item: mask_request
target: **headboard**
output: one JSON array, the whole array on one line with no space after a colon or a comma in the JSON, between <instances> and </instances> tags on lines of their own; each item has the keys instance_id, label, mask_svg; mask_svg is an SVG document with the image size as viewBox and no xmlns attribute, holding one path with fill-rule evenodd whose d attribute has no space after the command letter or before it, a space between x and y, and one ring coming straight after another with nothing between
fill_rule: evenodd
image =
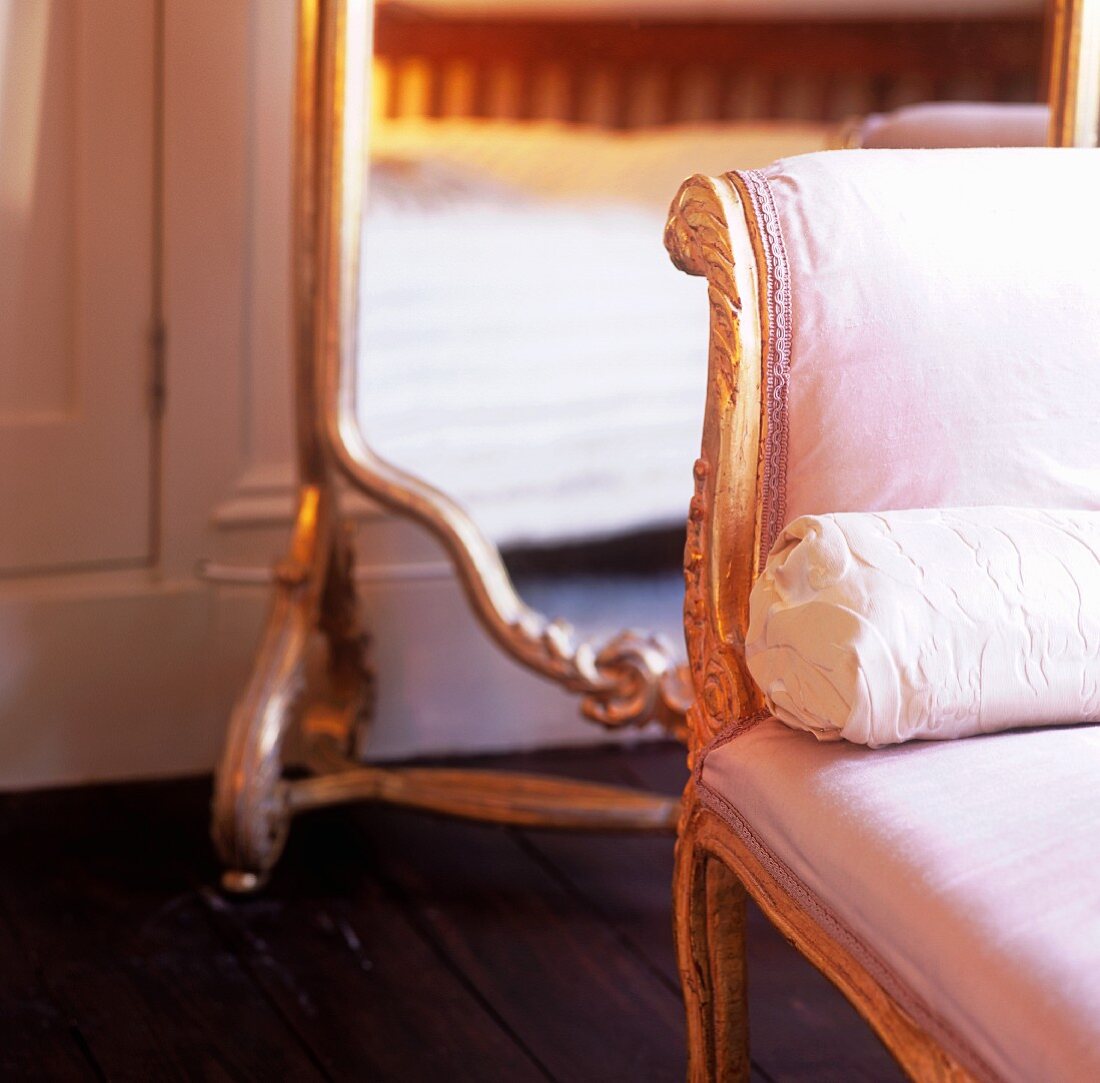
<instances>
[{"instance_id":1,"label":"headboard","mask_svg":"<svg viewBox=\"0 0 1100 1083\"><path fill-rule=\"evenodd\" d=\"M909 102L947 99L1033 101L1040 95L1044 32L1043 14L1002 13L958 19L943 15L803 20L748 17L734 21L650 14L636 18L597 14L565 17L515 9L506 13L452 14L448 9L380 0L375 19L375 108L380 117L465 117L524 120L544 119L622 129L692 122L779 119L831 122L858 113L890 109Z\"/></svg>"}]
</instances>

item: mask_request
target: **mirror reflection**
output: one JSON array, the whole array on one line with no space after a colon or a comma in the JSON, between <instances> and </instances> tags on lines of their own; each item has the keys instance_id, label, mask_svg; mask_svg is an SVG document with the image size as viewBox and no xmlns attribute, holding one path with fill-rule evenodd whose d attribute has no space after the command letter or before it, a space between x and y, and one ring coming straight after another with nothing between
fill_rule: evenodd
<instances>
[{"instance_id":1,"label":"mirror reflection","mask_svg":"<svg viewBox=\"0 0 1100 1083\"><path fill-rule=\"evenodd\" d=\"M527 601L544 612L563 614L587 634L641 626L680 639L680 559L706 383L706 300L694 282L672 269L660 243L668 201L686 174L762 166L779 157L889 137L880 116L915 102L970 101L954 118L978 142L1044 141L1045 108L1024 104L1004 114L985 103L1035 103L1041 91L1044 11L1034 0L984 0L972 3L767 0L593 0L587 3L421 0L416 4L379 3L376 15L371 181L362 273L360 415L366 438L380 454L456 497L500 548Z\"/></svg>"}]
</instances>

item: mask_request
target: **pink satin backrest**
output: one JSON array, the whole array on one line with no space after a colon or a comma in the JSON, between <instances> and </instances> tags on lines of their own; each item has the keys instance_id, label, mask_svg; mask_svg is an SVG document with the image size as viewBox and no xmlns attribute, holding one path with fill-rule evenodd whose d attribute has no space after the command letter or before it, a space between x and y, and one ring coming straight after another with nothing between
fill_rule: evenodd
<instances>
[{"instance_id":1,"label":"pink satin backrest","mask_svg":"<svg viewBox=\"0 0 1100 1083\"><path fill-rule=\"evenodd\" d=\"M838 150L781 160L760 173L745 174L769 251L770 275L782 301L769 347L770 422L768 461L783 465L765 477L766 490L778 506L777 527L807 513L998 505L1100 509L1100 152L1088 150Z\"/></svg>"}]
</instances>

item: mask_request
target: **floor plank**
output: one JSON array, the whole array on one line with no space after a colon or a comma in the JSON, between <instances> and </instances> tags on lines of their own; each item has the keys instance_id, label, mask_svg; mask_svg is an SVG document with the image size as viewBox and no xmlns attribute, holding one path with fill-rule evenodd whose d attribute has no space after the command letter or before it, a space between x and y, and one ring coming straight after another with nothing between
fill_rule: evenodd
<instances>
[{"instance_id":1,"label":"floor plank","mask_svg":"<svg viewBox=\"0 0 1100 1083\"><path fill-rule=\"evenodd\" d=\"M684 1071L683 1021L668 912L673 840L666 837L565 835L466 824L378 808L337 809L300 819L269 891L252 900L226 900L212 888L217 871L207 840L209 779L0 797L0 1079L403 1080L678 1080ZM753 910L750 914L751 1021L756 1083L899 1079L897 1069L839 994ZM543 753L493 760L499 767L645 785L674 794L685 780L683 752L671 744L645 744L633 749Z\"/></svg>"},{"instance_id":2,"label":"floor plank","mask_svg":"<svg viewBox=\"0 0 1100 1083\"><path fill-rule=\"evenodd\" d=\"M484 1080L492 1077L518 1081L546 1079L540 1067L499 1023L462 977L420 936L393 898L384 891L345 810L307 816L296 825L288 850L267 893L253 900L225 900L212 891L206 895L213 917L255 978L322 1062L327 1073L336 1080Z\"/></svg>"},{"instance_id":3,"label":"floor plank","mask_svg":"<svg viewBox=\"0 0 1100 1083\"><path fill-rule=\"evenodd\" d=\"M111 1080L318 1079L322 1075L299 1043L287 1040L285 1026L211 929L195 885L203 872L212 877L214 868L205 837L204 812L210 785L182 789L170 786L109 787L8 799L2 820L4 874L0 879L0 901L52 993L74 1021L98 1069Z\"/></svg>"},{"instance_id":4,"label":"floor plank","mask_svg":"<svg viewBox=\"0 0 1100 1083\"><path fill-rule=\"evenodd\" d=\"M633 951L678 994L679 980L673 943L670 907L674 839L671 835L607 834L597 836L558 832L526 831L517 833L526 847L564 884L615 930L629 950ZM594 750L547 751L508 757L516 769L619 785L650 787L630 769L630 762L640 754L637 748L624 753L603 746ZM683 753L679 746L661 745L662 763L683 761Z\"/></svg>"},{"instance_id":5,"label":"floor plank","mask_svg":"<svg viewBox=\"0 0 1100 1083\"><path fill-rule=\"evenodd\" d=\"M72 1019L36 972L33 960L27 953L6 914L0 915L0 1079L85 1080L99 1078L98 1067L86 1051L83 1037Z\"/></svg>"},{"instance_id":6,"label":"floor plank","mask_svg":"<svg viewBox=\"0 0 1100 1083\"><path fill-rule=\"evenodd\" d=\"M359 815L365 838L383 874L406 898L428 933L473 983L498 1014L558 1081L682 1079L685 1066L682 1009L678 995L632 954L623 951L615 932L571 895L502 828L442 821L393 811L363 810Z\"/></svg>"},{"instance_id":7,"label":"floor plank","mask_svg":"<svg viewBox=\"0 0 1100 1083\"><path fill-rule=\"evenodd\" d=\"M753 1063L761 1073L776 1081L899 1081L904 1077L886 1050L839 991L787 943L756 906L749 904L747 945L750 989L750 1028ZM531 832L525 839L572 889L617 930L627 945L677 988L678 980L669 909L673 840L620 835L592 839L574 835ZM641 744L624 754L607 749L540 753L513 761L523 768L599 781L636 785L669 794L680 793L688 778L683 749L666 741Z\"/></svg>"}]
</instances>

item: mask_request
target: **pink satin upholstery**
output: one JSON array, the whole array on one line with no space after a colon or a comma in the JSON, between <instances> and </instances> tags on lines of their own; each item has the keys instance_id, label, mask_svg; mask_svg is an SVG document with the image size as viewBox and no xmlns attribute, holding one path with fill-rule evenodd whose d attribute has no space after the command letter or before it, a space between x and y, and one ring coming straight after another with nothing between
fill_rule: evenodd
<instances>
[{"instance_id":1,"label":"pink satin upholstery","mask_svg":"<svg viewBox=\"0 0 1100 1083\"><path fill-rule=\"evenodd\" d=\"M786 390L780 424L769 426L785 443L771 458L785 464L775 498L784 524L808 513L978 506L1100 509L1100 159L1095 151L1003 149L916 151L837 151L786 159L765 170L770 202L753 199L778 221L761 222L760 235L775 247L769 262L787 274L786 295L771 382ZM920 1023L980 1079L1080 1081L1100 1079L1100 726L1085 725L871 749L841 741L823 744L770 718L703 754L699 796L725 819L828 933L846 945Z\"/></svg>"},{"instance_id":2,"label":"pink satin upholstery","mask_svg":"<svg viewBox=\"0 0 1100 1083\"><path fill-rule=\"evenodd\" d=\"M844 742L825 744L770 719L706 755L700 794L756 849L786 867L773 870L807 906L802 884L818 901L815 915L832 935L848 945L940 1041L978 1075L1009 1080L1078 1083L1100 1079L1100 799L1100 727L1020 731L942 743L916 743L877 751Z\"/></svg>"},{"instance_id":3,"label":"pink satin upholstery","mask_svg":"<svg viewBox=\"0 0 1100 1083\"><path fill-rule=\"evenodd\" d=\"M921 151L833 151L782 160L765 170L789 263L791 340L784 522L806 513L999 505L1100 509L1100 234L1100 155L1088 150L988 149Z\"/></svg>"},{"instance_id":4,"label":"pink satin upholstery","mask_svg":"<svg viewBox=\"0 0 1100 1083\"><path fill-rule=\"evenodd\" d=\"M869 148L1044 147L1047 142L1050 113L1046 104L969 102L931 102L903 107L888 113L870 114L860 123L855 136L858 147Z\"/></svg>"}]
</instances>

